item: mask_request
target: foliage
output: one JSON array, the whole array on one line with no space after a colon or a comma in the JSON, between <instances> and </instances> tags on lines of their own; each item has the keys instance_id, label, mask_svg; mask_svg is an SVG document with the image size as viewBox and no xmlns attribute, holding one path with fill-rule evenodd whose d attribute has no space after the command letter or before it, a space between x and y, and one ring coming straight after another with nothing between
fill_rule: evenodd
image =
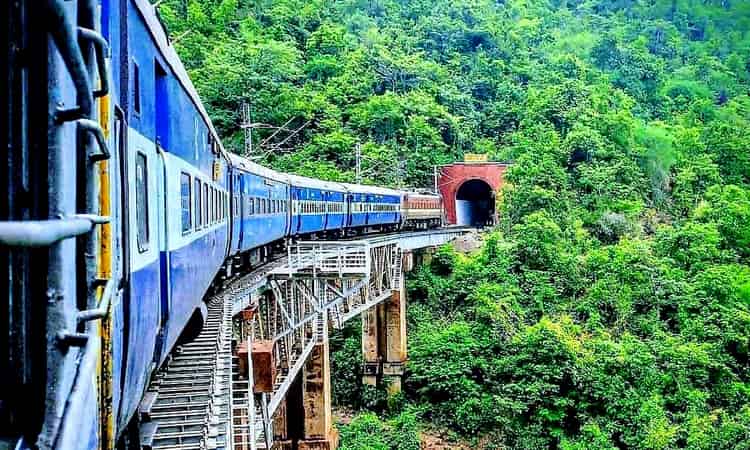
<instances>
[{"instance_id":1,"label":"foliage","mask_svg":"<svg viewBox=\"0 0 750 450\"><path fill-rule=\"evenodd\" d=\"M418 427L415 415L410 412L404 412L387 421L382 420L372 413L364 413L357 416L348 424L342 427L340 431L340 450L420 450Z\"/></svg>"},{"instance_id":2,"label":"foliage","mask_svg":"<svg viewBox=\"0 0 750 450\"><path fill-rule=\"evenodd\" d=\"M476 254L462 255L446 247L409 278L409 358L404 398L388 398L382 388L361 388L359 327L356 323L333 340L334 401L386 415L363 414L341 429L343 449L417 449L418 421L434 423L475 440L475 448L573 449L750 449L750 136L750 2L722 0L486 0L342 1L258 0L162 0L158 9L228 149L241 152L240 104L249 103L253 122L300 132L254 129L254 143L261 161L282 170L342 181L354 180L354 148L360 145L364 181L386 185L431 186L432 166L454 160L466 152L483 152L495 159L512 161L499 202L501 222Z\"/></svg>"}]
</instances>

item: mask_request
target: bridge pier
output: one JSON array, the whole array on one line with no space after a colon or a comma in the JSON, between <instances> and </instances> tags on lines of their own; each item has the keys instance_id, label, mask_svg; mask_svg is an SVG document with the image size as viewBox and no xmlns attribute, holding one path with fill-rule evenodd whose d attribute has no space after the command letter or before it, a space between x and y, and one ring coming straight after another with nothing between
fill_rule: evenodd
<instances>
[{"instance_id":1,"label":"bridge pier","mask_svg":"<svg viewBox=\"0 0 750 450\"><path fill-rule=\"evenodd\" d=\"M384 305L386 316L385 330L386 334L386 357L383 363L383 376L390 393L399 393L402 389L402 379L404 372L404 368L407 357L406 312L406 298L404 284L403 281L398 288L392 291L391 297Z\"/></svg>"},{"instance_id":2,"label":"bridge pier","mask_svg":"<svg viewBox=\"0 0 750 450\"><path fill-rule=\"evenodd\" d=\"M231 414L230 431L233 450L273 449L280 450L334 450L338 444L338 433L334 426L331 407L331 368L328 337L329 327L341 329L347 321L358 316L362 317L363 382L371 385L386 384L391 393L401 392L406 354L406 298L404 286L404 271L410 271L420 258L415 249L440 245L465 232L461 230L434 230L429 232L371 238L354 241L320 241L295 243L288 251L287 260L273 265L261 277L251 273L241 280L240 287L231 292L232 312L238 316L233 335L239 342L235 356L230 356L233 370L228 402Z\"/></svg>"},{"instance_id":3,"label":"bridge pier","mask_svg":"<svg viewBox=\"0 0 750 450\"><path fill-rule=\"evenodd\" d=\"M392 290L389 298L385 302L375 305L362 313L363 384L374 386L380 381L385 383L390 393L397 393L402 391L402 378L407 357L406 314L406 298L404 284L400 283L398 287Z\"/></svg>"},{"instance_id":4,"label":"bridge pier","mask_svg":"<svg viewBox=\"0 0 750 450\"><path fill-rule=\"evenodd\" d=\"M316 343L304 368L303 373L302 398L304 419L303 438L298 441L298 450L335 450L338 445L338 431L334 428L333 423L331 404L331 389L329 343L326 335L321 343Z\"/></svg>"},{"instance_id":5,"label":"bridge pier","mask_svg":"<svg viewBox=\"0 0 750 450\"><path fill-rule=\"evenodd\" d=\"M381 346L380 319L382 309L382 305L378 304L364 311L361 316L362 328L363 377L362 375L362 381L364 385L376 386L381 373L381 357L380 350Z\"/></svg>"}]
</instances>

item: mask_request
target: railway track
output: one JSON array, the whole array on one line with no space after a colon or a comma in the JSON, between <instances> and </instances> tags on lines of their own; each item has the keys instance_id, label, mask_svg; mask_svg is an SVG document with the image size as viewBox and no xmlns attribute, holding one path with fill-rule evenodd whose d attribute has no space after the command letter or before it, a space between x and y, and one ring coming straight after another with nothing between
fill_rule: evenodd
<instances>
[{"instance_id":1,"label":"railway track","mask_svg":"<svg viewBox=\"0 0 750 450\"><path fill-rule=\"evenodd\" d=\"M191 342L175 347L167 361L155 374L140 407L141 425L141 447L147 450L233 450L230 434L231 404L247 404L250 389L248 381L239 379L236 372L236 357L232 357L232 305L235 298L247 296L279 261L277 259L229 282L227 287L207 301L207 318L199 335ZM233 394L232 383L236 387Z\"/></svg>"},{"instance_id":2,"label":"railway track","mask_svg":"<svg viewBox=\"0 0 750 450\"><path fill-rule=\"evenodd\" d=\"M261 439L272 432L263 429L263 423L270 423L268 412L262 409L268 402L256 402L248 378L239 376L237 357L232 355L232 325L233 307L239 306L243 308L249 305L249 295L263 284L268 273L284 262L286 255L282 255L247 274L238 276L227 282L226 287L207 301L207 318L202 330L193 341L177 346L171 353L165 364L156 372L140 406L141 430L141 448L149 450L236 450L268 448L269 442L251 441ZM373 239L387 239L395 233L387 233L376 236L352 237L344 240ZM285 380L286 374L280 372L277 387Z\"/></svg>"}]
</instances>

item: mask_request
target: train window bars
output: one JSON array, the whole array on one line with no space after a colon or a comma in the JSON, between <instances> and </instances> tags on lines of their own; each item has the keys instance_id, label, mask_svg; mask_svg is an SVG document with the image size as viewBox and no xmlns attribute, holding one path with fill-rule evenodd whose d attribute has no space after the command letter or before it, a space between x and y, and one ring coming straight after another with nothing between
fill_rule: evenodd
<instances>
[{"instance_id":1,"label":"train window bars","mask_svg":"<svg viewBox=\"0 0 750 450\"><path fill-rule=\"evenodd\" d=\"M180 176L181 186L181 203L182 229L183 235L192 231L192 209L191 186L191 176L183 171Z\"/></svg>"},{"instance_id":2,"label":"train window bars","mask_svg":"<svg viewBox=\"0 0 750 450\"><path fill-rule=\"evenodd\" d=\"M135 176L136 178L136 209L137 231L137 243L139 251L142 253L147 251L149 247L149 213L147 156L141 152L136 152Z\"/></svg>"}]
</instances>

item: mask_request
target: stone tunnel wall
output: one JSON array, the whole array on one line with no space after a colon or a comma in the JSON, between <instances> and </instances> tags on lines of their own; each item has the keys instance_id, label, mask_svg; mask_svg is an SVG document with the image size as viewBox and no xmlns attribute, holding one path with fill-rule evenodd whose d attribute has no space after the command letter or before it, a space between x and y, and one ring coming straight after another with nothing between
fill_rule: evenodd
<instances>
[{"instance_id":1,"label":"stone tunnel wall","mask_svg":"<svg viewBox=\"0 0 750 450\"><path fill-rule=\"evenodd\" d=\"M446 223L453 226L457 223L456 204L456 195L461 186L466 182L472 180L479 180L483 181L489 185L495 194L502 188L504 180L504 174L509 164L501 163L485 162L487 163L456 163L444 166L439 169L438 178L438 188L443 199L446 215Z\"/></svg>"}]
</instances>

